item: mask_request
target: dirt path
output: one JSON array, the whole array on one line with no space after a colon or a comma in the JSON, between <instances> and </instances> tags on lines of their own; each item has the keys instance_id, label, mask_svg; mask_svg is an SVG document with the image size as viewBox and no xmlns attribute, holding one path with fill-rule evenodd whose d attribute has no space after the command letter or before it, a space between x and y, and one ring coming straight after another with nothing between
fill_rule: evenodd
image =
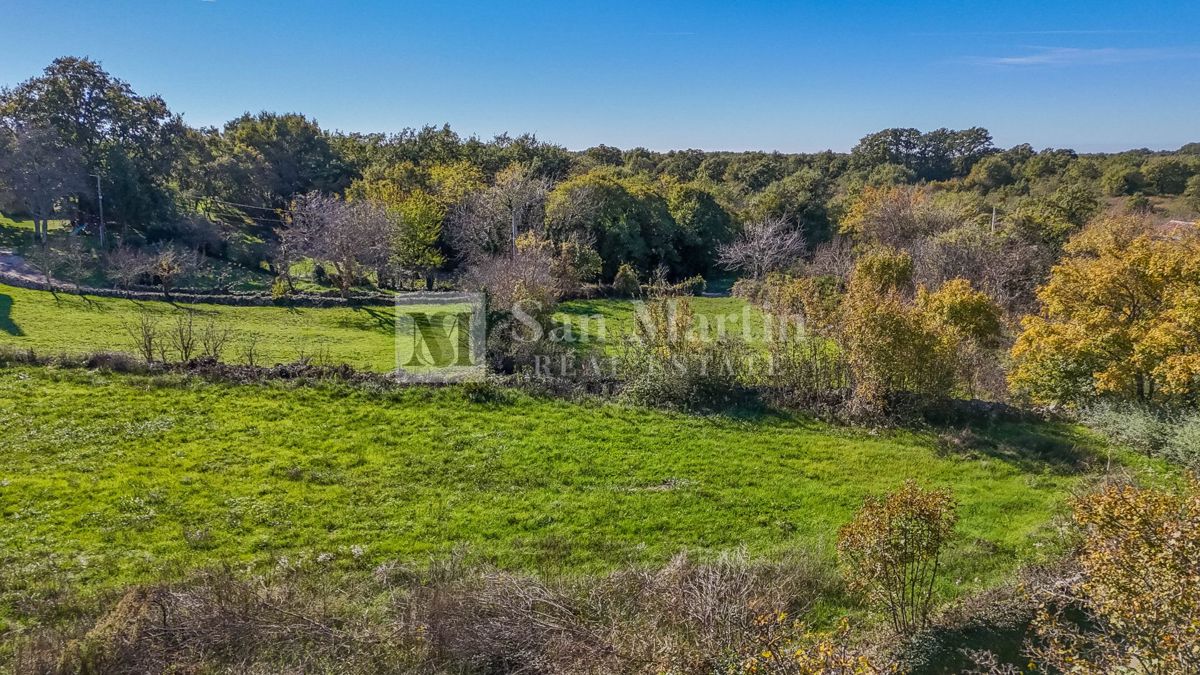
<instances>
[{"instance_id":1,"label":"dirt path","mask_svg":"<svg viewBox=\"0 0 1200 675\"><path fill-rule=\"evenodd\" d=\"M27 263L24 258L8 250L0 249L0 276L15 278L34 283L45 283L45 275Z\"/></svg>"}]
</instances>

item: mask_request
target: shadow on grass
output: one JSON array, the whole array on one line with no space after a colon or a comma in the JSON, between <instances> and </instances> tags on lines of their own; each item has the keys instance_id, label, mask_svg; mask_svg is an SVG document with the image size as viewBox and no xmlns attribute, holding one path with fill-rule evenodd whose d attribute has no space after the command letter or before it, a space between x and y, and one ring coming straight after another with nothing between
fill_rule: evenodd
<instances>
[{"instance_id":1,"label":"shadow on grass","mask_svg":"<svg viewBox=\"0 0 1200 675\"><path fill-rule=\"evenodd\" d=\"M1085 472L1104 460L1103 454L1093 441L1072 426L1060 423L1004 422L986 425L973 425L938 430L939 450L942 454L970 457L988 457L1014 465L1024 472L1048 472L1058 475L1071 475Z\"/></svg>"},{"instance_id":2,"label":"shadow on grass","mask_svg":"<svg viewBox=\"0 0 1200 675\"><path fill-rule=\"evenodd\" d=\"M0 294L0 330L12 336L23 336L24 332L12 319L11 313L12 313L13 300L11 296L4 294Z\"/></svg>"},{"instance_id":3,"label":"shadow on grass","mask_svg":"<svg viewBox=\"0 0 1200 675\"><path fill-rule=\"evenodd\" d=\"M376 323L378 328L385 332L394 332L396 329L396 318L394 313L385 312L378 309L367 306L360 306L355 308L358 311L363 311Z\"/></svg>"}]
</instances>

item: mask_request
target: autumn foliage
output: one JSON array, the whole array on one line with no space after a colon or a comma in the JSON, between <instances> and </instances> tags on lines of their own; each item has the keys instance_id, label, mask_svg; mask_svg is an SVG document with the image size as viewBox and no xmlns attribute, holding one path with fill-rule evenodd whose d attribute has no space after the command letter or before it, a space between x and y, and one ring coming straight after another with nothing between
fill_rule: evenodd
<instances>
[{"instance_id":1,"label":"autumn foliage","mask_svg":"<svg viewBox=\"0 0 1200 675\"><path fill-rule=\"evenodd\" d=\"M867 595L875 606L885 612L897 632L908 634L926 625L933 602L933 593L943 549L952 538L957 521L956 502L949 490L923 489L914 480L908 480L897 490L881 498L870 498L854 519L839 531L838 556L849 569L847 577L851 584Z\"/></svg>"},{"instance_id":2,"label":"autumn foliage","mask_svg":"<svg viewBox=\"0 0 1200 675\"><path fill-rule=\"evenodd\" d=\"M1078 234L1066 246L1066 256L1053 270L1049 282L1039 291L1042 313L1025 318L1023 330L1011 352L1016 366L1010 377L1011 388L1038 402L1079 402L1095 395L1150 402L1194 401L1200 390L1200 355L1195 348L1200 335L1200 235L1195 228L1155 226L1143 219L1122 217L1101 219Z\"/></svg>"},{"instance_id":3,"label":"autumn foliage","mask_svg":"<svg viewBox=\"0 0 1200 675\"><path fill-rule=\"evenodd\" d=\"M1084 611L1087 621L1070 621L1063 610L1062 592L1045 593L1044 602L1035 625L1034 657L1040 669L1055 672L1105 673L1118 672L1155 674L1200 672L1200 491L1195 483L1183 492L1115 485L1077 502L1074 519L1085 537L1078 558L1080 578L1068 591L1068 606Z\"/></svg>"}]
</instances>

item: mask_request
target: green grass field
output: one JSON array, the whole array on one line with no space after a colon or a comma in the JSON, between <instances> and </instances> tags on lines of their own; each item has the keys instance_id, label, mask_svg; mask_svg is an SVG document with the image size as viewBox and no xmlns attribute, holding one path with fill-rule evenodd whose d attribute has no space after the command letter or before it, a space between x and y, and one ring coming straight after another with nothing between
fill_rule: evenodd
<instances>
[{"instance_id":1,"label":"green grass field","mask_svg":"<svg viewBox=\"0 0 1200 675\"><path fill-rule=\"evenodd\" d=\"M1087 478L1074 469L1093 449L1069 427L1004 425L980 432L979 450L942 451L934 435L909 432L867 434L788 416L701 417L633 409L612 404L580 404L507 393L500 403L471 403L458 386L381 392L330 386L241 385L24 367L0 369L0 451L5 459L0 474L0 590L23 598L43 585L89 591L182 574L191 568L226 563L247 569L273 565L281 557L331 555L343 565L443 557L459 544L502 566L552 572L592 572L631 562L658 563L685 548L705 555L745 545L754 556L772 556L793 548L812 548L829 558L836 533L868 495L884 493L908 477L953 489L961 503L960 537L948 557L943 595L995 582L1055 545L1054 517L1063 511L1069 493Z\"/></svg>"},{"instance_id":2,"label":"green grass field","mask_svg":"<svg viewBox=\"0 0 1200 675\"><path fill-rule=\"evenodd\" d=\"M17 220L0 213L0 228L9 228L24 231L29 234L33 233L34 225L32 219ZM49 229L51 232L65 228L69 221L65 220L51 220L49 223Z\"/></svg>"},{"instance_id":3,"label":"green grass field","mask_svg":"<svg viewBox=\"0 0 1200 675\"><path fill-rule=\"evenodd\" d=\"M363 369L389 371L395 368L394 310L390 307L336 308L239 307L219 305L178 305L165 302L79 296L61 292L57 294L0 285L0 345L32 349L42 354L79 353L107 350L130 352L136 351L126 327L137 322L143 310L155 317L164 331L184 313L191 313L197 331L211 319L217 326L228 328L234 336L224 359L237 362L243 358L242 349L254 339L261 363L291 362L302 356L318 357L333 363L346 363Z\"/></svg>"},{"instance_id":4,"label":"green grass field","mask_svg":"<svg viewBox=\"0 0 1200 675\"><path fill-rule=\"evenodd\" d=\"M376 371L391 371L395 366L394 311L391 307L329 308L239 307L219 305L181 305L156 301L135 301L24 289L0 284L0 345L28 348L44 354L89 352L107 350L133 352L135 348L126 327L137 322L143 310L158 318L164 330L185 313L191 313L197 330L211 320L235 333L225 360L238 361L247 342L254 338L263 363L288 362L305 355ZM619 336L632 334L636 306L629 300L589 300L564 303L556 318L576 326L576 338L586 334L589 343L613 348L619 341ZM738 332L745 302L735 298L689 298L696 314L711 317L714 326L718 316L728 316L729 329ZM596 318L584 324L583 317L603 317L607 341L602 338ZM756 330L762 325L757 312L750 313Z\"/></svg>"}]
</instances>

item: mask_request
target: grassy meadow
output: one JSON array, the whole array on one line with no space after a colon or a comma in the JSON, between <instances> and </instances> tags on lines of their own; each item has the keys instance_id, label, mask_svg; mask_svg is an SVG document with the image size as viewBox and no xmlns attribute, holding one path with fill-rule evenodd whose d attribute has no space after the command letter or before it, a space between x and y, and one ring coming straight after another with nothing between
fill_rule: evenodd
<instances>
[{"instance_id":1,"label":"grassy meadow","mask_svg":"<svg viewBox=\"0 0 1200 675\"><path fill-rule=\"evenodd\" d=\"M191 313L197 332L209 321L232 332L226 360L244 361L244 350L253 342L260 363L291 362L305 355L374 371L389 371L395 368L394 309L390 307L328 308L246 307L201 304L193 305L84 296L27 289L0 285L0 345L31 349L43 354L91 352L105 350L131 352L136 350L126 327L137 323L144 311L159 321L160 329L167 330L177 318Z\"/></svg>"},{"instance_id":2,"label":"grassy meadow","mask_svg":"<svg viewBox=\"0 0 1200 675\"><path fill-rule=\"evenodd\" d=\"M1093 445L1067 426L1002 425L977 431L971 446L950 450L932 434L911 432L869 434L782 415L701 417L627 408L613 404L579 404L506 392L498 402L472 403L460 387L373 391L337 386L236 385L44 368L0 368L0 452L5 458L0 477L0 565L5 612L19 622L23 599L67 583L84 593L179 574L198 567L228 563L247 570L274 565L282 558L330 556L341 565L422 560L446 555L461 544L499 566L581 574L633 562L659 563L682 549L708 554L743 546L754 556L774 556L795 548L815 549L831 560L836 533L868 495L884 493L909 477L953 489L961 503L960 537L950 553L941 593L948 596L997 581L1056 544L1055 519L1085 477L1078 467L1095 459Z\"/></svg>"},{"instance_id":3,"label":"grassy meadow","mask_svg":"<svg viewBox=\"0 0 1200 675\"><path fill-rule=\"evenodd\" d=\"M132 352L136 349L126 327L136 323L144 311L159 319L163 330L184 313L190 313L197 330L210 321L229 329L233 336L225 360L242 361L245 346L253 340L261 363L289 362L304 355L375 371L391 371L395 365L393 307L324 308L246 307L125 300L32 290L0 285L0 345L32 349L39 353L81 353L105 350ZM555 319L573 326L573 339L612 350L623 336L632 334L637 309L633 300L581 300L563 303ZM728 330L738 332L748 315L758 336L762 320L756 309L744 315L745 302L737 298L720 298L688 298L696 315L708 317L714 326L719 317L726 317Z\"/></svg>"}]
</instances>

